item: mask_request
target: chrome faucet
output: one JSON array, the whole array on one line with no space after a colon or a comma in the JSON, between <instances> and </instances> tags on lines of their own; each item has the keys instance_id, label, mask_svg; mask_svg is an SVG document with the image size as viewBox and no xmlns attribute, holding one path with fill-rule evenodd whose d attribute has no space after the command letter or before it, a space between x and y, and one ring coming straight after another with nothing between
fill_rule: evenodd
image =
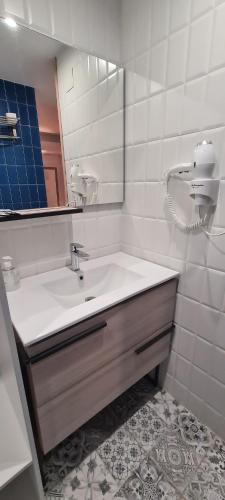
<instances>
[{"instance_id":1,"label":"chrome faucet","mask_svg":"<svg viewBox=\"0 0 225 500\"><path fill-rule=\"evenodd\" d=\"M89 254L80 250L84 246L78 243L72 243L70 244L71 260L71 267L72 271L77 272L81 278L81 274L83 277L83 274L81 270L80 269L80 258L86 260L88 260L89 256Z\"/></svg>"}]
</instances>

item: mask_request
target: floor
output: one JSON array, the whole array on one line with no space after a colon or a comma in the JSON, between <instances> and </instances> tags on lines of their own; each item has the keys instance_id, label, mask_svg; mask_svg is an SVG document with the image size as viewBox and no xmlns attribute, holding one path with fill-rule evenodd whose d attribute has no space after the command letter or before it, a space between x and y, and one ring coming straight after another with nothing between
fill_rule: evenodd
<instances>
[{"instance_id":1,"label":"floor","mask_svg":"<svg viewBox=\"0 0 225 500\"><path fill-rule=\"evenodd\" d=\"M163 391L157 392L146 377L134 386L57 447L46 457L44 465L46 500L112 500L151 500L155 499L216 500L225 499L225 443L189 411L174 400L168 393Z\"/></svg>"}]
</instances>

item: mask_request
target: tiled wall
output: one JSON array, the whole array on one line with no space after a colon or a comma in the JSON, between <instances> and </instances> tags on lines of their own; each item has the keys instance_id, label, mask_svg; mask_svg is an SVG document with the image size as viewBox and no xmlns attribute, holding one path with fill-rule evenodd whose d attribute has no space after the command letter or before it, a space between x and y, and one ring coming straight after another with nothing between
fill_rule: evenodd
<instances>
[{"instance_id":1,"label":"tiled wall","mask_svg":"<svg viewBox=\"0 0 225 500\"><path fill-rule=\"evenodd\" d=\"M97 257L119 251L120 247L120 229L121 213L120 209L115 208L110 210L101 210L94 212L72 215L65 215L58 217L54 217L1 223L0 228L0 258L5 255L11 255L19 268L22 277L47 271L55 268L64 266L70 262L70 242L77 241L83 244L90 257Z\"/></svg>"},{"instance_id":2,"label":"tiled wall","mask_svg":"<svg viewBox=\"0 0 225 500\"><path fill-rule=\"evenodd\" d=\"M161 182L163 169L177 163L193 161L193 147L203 138L214 141L217 155L216 173L221 179L219 200L213 223L216 229L225 227L225 15L225 2L217 0L123 0L122 39L123 60L127 68L126 151L126 204L123 212L122 235L123 249L133 254L182 271L178 294L176 314L176 332L166 380L166 385L171 393L190 408L225 438L225 236L209 239L204 234L186 235L179 230L166 217L164 187ZM176 192L180 215L189 221L191 217L191 202L180 182Z\"/></svg>"},{"instance_id":3,"label":"tiled wall","mask_svg":"<svg viewBox=\"0 0 225 500\"><path fill-rule=\"evenodd\" d=\"M14 16L20 22L40 32L81 49L116 62L120 62L120 0L15 0L0 0L0 15Z\"/></svg>"},{"instance_id":4,"label":"tiled wall","mask_svg":"<svg viewBox=\"0 0 225 500\"><path fill-rule=\"evenodd\" d=\"M4 140L0 141L0 209L10 209L15 210L46 207L47 205L43 165L35 97L34 88L3 80L0 80L0 115L4 116L8 112L16 113L20 120L16 128L19 139L13 140ZM5 127L0 127L2 135L9 133Z\"/></svg>"},{"instance_id":5,"label":"tiled wall","mask_svg":"<svg viewBox=\"0 0 225 500\"><path fill-rule=\"evenodd\" d=\"M85 250L90 251L91 255L102 255L119 249L120 220L120 211L112 208L102 212L98 208L95 212L80 215L78 224L77 215L73 216L62 217L16 222L0 223L0 255L12 254L15 258L23 276L49 269L58 265L62 265L69 259L69 243L77 240L88 245ZM38 0L0 0L0 14L14 16L19 22L59 40L116 62L120 61L120 0ZM113 225L112 233L108 221ZM71 224L74 219L75 225Z\"/></svg>"},{"instance_id":6,"label":"tiled wall","mask_svg":"<svg viewBox=\"0 0 225 500\"><path fill-rule=\"evenodd\" d=\"M64 148L66 163L69 201L73 201L75 196L71 192L71 166L78 164L82 172L94 175L98 181L97 195L93 197L93 186L87 193L87 204L98 204L123 202L123 181L124 173L123 156L124 134L124 108L123 70L115 65L104 60L67 47L59 56L57 60L57 67L59 98L59 105L61 114Z\"/></svg>"}]
</instances>

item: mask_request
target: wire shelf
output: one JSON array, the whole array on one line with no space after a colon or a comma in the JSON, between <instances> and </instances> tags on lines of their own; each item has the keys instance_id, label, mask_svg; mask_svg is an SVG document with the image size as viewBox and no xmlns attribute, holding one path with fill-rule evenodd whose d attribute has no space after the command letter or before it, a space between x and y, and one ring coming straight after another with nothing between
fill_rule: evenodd
<instances>
[{"instance_id":1,"label":"wire shelf","mask_svg":"<svg viewBox=\"0 0 225 500\"><path fill-rule=\"evenodd\" d=\"M0 140L16 140L20 139L20 137L11 135L0 135ZM1 143L0 145L1 147Z\"/></svg>"}]
</instances>

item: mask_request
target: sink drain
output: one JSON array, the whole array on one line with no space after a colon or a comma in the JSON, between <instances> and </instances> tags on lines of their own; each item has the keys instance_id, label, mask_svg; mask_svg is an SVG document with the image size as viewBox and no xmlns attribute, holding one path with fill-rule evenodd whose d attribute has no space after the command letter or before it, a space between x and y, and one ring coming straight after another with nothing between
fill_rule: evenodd
<instances>
[{"instance_id":1,"label":"sink drain","mask_svg":"<svg viewBox=\"0 0 225 500\"><path fill-rule=\"evenodd\" d=\"M92 300L96 298L95 296L88 296L86 297L85 298L85 302L91 301Z\"/></svg>"}]
</instances>

